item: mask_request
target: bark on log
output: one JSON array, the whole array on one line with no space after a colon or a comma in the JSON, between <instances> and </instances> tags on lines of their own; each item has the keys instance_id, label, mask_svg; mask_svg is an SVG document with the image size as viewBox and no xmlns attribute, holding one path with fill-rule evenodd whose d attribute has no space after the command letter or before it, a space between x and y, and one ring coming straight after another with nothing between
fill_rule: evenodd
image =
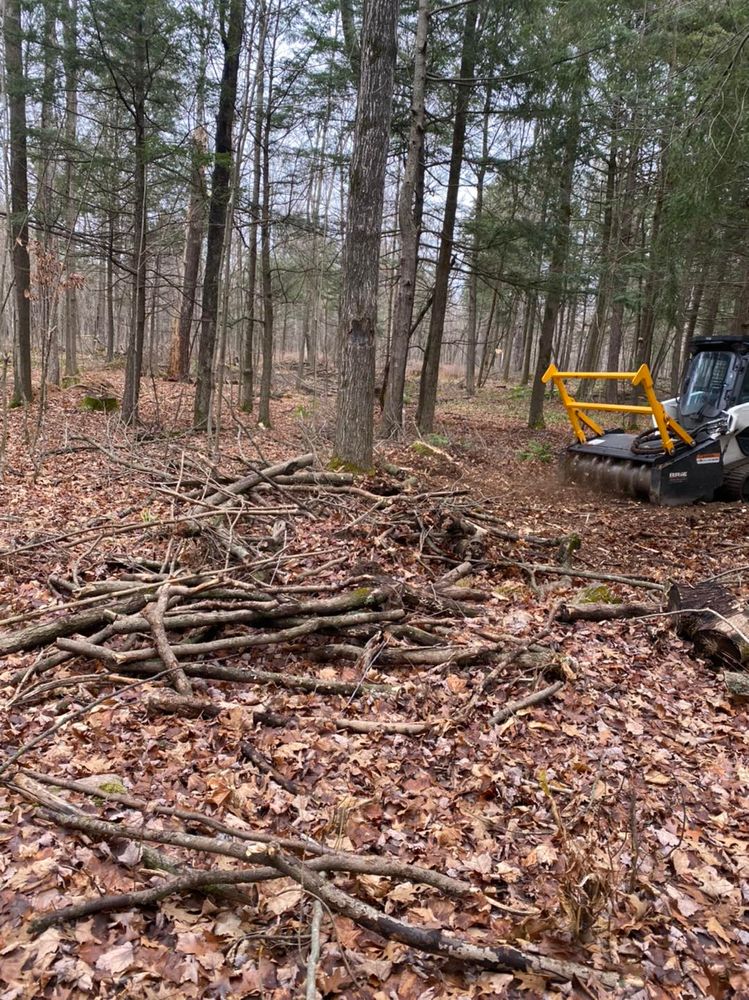
<instances>
[{"instance_id":1,"label":"bark on log","mask_svg":"<svg viewBox=\"0 0 749 1000\"><path fill-rule=\"evenodd\" d=\"M437 579L434 584L435 590L440 591L447 587L451 587L458 583L458 581L471 574L475 568L474 564L470 561L464 561Z\"/></svg>"},{"instance_id":2,"label":"bark on log","mask_svg":"<svg viewBox=\"0 0 749 1000\"><path fill-rule=\"evenodd\" d=\"M670 611L683 611L675 619L677 633L693 642L697 652L717 664L733 671L745 669L749 663L749 608L717 581L706 580L692 586L680 583L673 584L668 593L668 607Z\"/></svg>"},{"instance_id":3,"label":"bark on log","mask_svg":"<svg viewBox=\"0 0 749 1000\"><path fill-rule=\"evenodd\" d=\"M737 697L745 698L749 698L749 673L724 671L724 681L729 693Z\"/></svg>"},{"instance_id":4,"label":"bark on log","mask_svg":"<svg viewBox=\"0 0 749 1000\"><path fill-rule=\"evenodd\" d=\"M112 615L124 615L136 613L144 607L149 597L148 595L136 595L127 600L111 606L90 608L76 614L68 614L48 622L32 625L15 633L0 637L0 656L41 647L50 644L60 637L65 637L77 634L87 634L98 627L111 621ZM60 611L65 613L65 606L60 606Z\"/></svg>"},{"instance_id":5,"label":"bark on log","mask_svg":"<svg viewBox=\"0 0 749 1000\"><path fill-rule=\"evenodd\" d=\"M159 592L156 602L147 606L143 611L143 617L149 624L157 650L166 668L172 670L171 681L178 694L190 700L192 696L192 687L172 650L165 630L164 617L169 604L170 592L169 584L165 584Z\"/></svg>"},{"instance_id":6,"label":"bark on log","mask_svg":"<svg viewBox=\"0 0 749 1000\"><path fill-rule=\"evenodd\" d=\"M232 872L220 871L197 871L169 880L150 888L127 893L106 895L92 898L53 911L36 918L29 925L29 931L32 937L42 933L49 927L99 913L107 913L149 906L171 895L232 885L254 884L262 880L262 869L246 869Z\"/></svg>"},{"instance_id":7,"label":"bark on log","mask_svg":"<svg viewBox=\"0 0 749 1000\"><path fill-rule=\"evenodd\" d=\"M546 564L532 564L510 559L498 559L495 566L514 566L526 572L532 576L538 573L542 574L568 576L567 577L620 583L631 587L663 592L665 586L654 581L597 571Z\"/></svg>"},{"instance_id":8,"label":"bark on log","mask_svg":"<svg viewBox=\"0 0 749 1000\"><path fill-rule=\"evenodd\" d=\"M439 722L410 722L318 717L286 717L272 711L255 711L253 715L253 721L270 728L283 728L289 724L308 725L321 730L328 730L331 726L337 729L363 734L407 735L411 736L420 735L438 728Z\"/></svg>"},{"instance_id":9,"label":"bark on log","mask_svg":"<svg viewBox=\"0 0 749 1000\"><path fill-rule=\"evenodd\" d=\"M81 818L86 816L78 807L58 796L48 796L39 783L47 777L31 772L17 774L9 786L18 789L24 796L53 810ZM143 844L140 862L143 868L182 877L196 874L195 870L179 864L159 850ZM202 892L234 905L252 906L256 902L253 898L238 890L211 884L203 888Z\"/></svg>"},{"instance_id":10,"label":"bark on log","mask_svg":"<svg viewBox=\"0 0 749 1000\"><path fill-rule=\"evenodd\" d=\"M621 620L657 614L661 611L660 605L652 604L626 603L622 604L605 604L592 603L581 605L572 605L560 604L556 616L557 620L564 623L570 623L576 621L587 621L598 622L612 620Z\"/></svg>"},{"instance_id":11,"label":"bark on log","mask_svg":"<svg viewBox=\"0 0 749 1000\"><path fill-rule=\"evenodd\" d=\"M532 972L566 980L578 978L593 981L597 978L610 989L643 985L641 980L627 979L616 973L589 969L573 963L550 959L540 955L524 953L514 947L505 945L485 946L477 945L442 930L414 925L387 915L380 910L344 892L301 863L278 852L267 859L273 865L327 905L332 911L344 916L387 939L393 939L421 951L484 967L502 970Z\"/></svg>"},{"instance_id":12,"label":"bark on log","mask_svg":"<svg viewBox=\"0 0 749 1000\"><path fill-rule=\"evenodd\" d=\"M320 875L320 871L340 871L400 878L433 886L441 891L459 895L475 893L476 889L470 884L427 869L387 859L368 859L363 863L350 855L325 855L303 863L273 846L252 856L258 866L248 875L232 873L227 881L237 883L277 878L279 873L290 878L337 913L387 939L393 939L421 951L484 967L513 971L533 972L553 978L599 982L612 989L642 987L642 980L606 970L593 970L577 964L522 951L510 945L479 946L442 930L415 925L392 917L373 906L343 891ZM246 849L210 839L128 827L50 810L47 815L61 826L78 830L100 839L127 838L139 841L154 840L246 860ZM170 884L174 892L206 885L201 876L196 876L188 882L181 879ZM83 905L86 914L96 911L94 900L91 904L75 904L80 909ZM64 915L70 919L83 913L68 909ZM52 922L58 922L60 913L46 915ZM149 889L144 901L156 901ZM219 880L224 873L212 873ZM106 900L111 909L113 900Z\"/></svg>"},{"instance_id":13,"label":"bark on log","mask_svg":"<svg viewBox=\"0 0 749 1000\"><path fill-rule=\"evenodd\" d=\"M146 699L146 705L149 713L170 714L177 715L182 718L197 718L201 716L209 718L214 718L220 714L221 708L206 700L189 695L182 695L178 693L163 691L149 694Z\"/></svg>"},{"instance_id":14,"label":"bark on log","mask_svg":"<svg viewBox=\"0 0 749 1000\"><path fill-rule=\"evenodd\" d=\"M396 666L421 665L466 664L495 656L497 651L495 646L472 645L474 646L436 646L413 648L385 648L378 655L376 661L378 665ZM363 648L350 643L333 643L306 651L307 658L314 661L325 661L329 659L357 660L364 652Z\"/></svg>"}]
</instances>

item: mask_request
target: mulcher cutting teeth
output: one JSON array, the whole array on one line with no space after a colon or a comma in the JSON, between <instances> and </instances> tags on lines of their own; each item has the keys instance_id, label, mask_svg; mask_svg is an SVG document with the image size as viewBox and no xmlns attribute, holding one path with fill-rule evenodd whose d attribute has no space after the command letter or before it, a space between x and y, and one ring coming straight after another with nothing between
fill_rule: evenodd
<instances>
[{"instance_id":1,"label":"mulcher cutting teeth","mask_svg":"<svg viewBox=\"0 0 749 1000\"><path fill-rule=\"evenodd\" d=\"M564 457L562 468L564 480L602 492L612 493L635 497L639 499L650 499L652 473L649 466L608 456L595 456L571 453Z\"/></svg>"}]
</instances>

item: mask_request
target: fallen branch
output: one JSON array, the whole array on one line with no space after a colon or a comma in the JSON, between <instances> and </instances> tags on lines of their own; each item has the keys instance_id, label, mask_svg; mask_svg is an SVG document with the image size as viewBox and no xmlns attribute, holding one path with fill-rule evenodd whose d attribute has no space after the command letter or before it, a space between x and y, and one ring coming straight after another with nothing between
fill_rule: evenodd
<instances>
[{"instance_id":1,"label":"fallen branch","mask_svg":"<svg viewBox=\"0 0 749 1000\"><path fill-rule=\"evenodd\" d=\"M240 495L248 492L256 486L264 482L272 482L277 476L289 475L300 469L305 468L313 464L315 456L310 453L277 464L262 470L257 471L226 486L204 498L203 502L219 508Z\"/></svg>"},{"instance_id":2,"label":"fallen branch","mask_svg":"<svg viewBox=\"0 0 749 1000\"><path fill-rule=\"evenodd\" d=\"M401 608L390 611L370 612L357 612L336 616L308 618L298 622L293 618L286 619L289 627L266 633L252 633L222 638L205 642L182 643L171 646L171 651L176 658L210 655L221 652L238 651L254 647L286 642L326 629L342 629L365 624L401 620L406 614ZM57 640L58 648L69 651L122 668L154 658L157 652L154 646L120 652L84 641L62 638Z\"/></svg>"},{"instance_id":3,"label":"fallen branch","mask_svg":"<svg viewBox=\"0 0 749 1000\"><path fill-rule=\"evenodd\" d=\"M351 695L355 696L367 694L396 695L400 690L400 686L366 682L352 682L323 679L307 675L295 675L245 668L233 667L211 662L204 663L184 663L183 668L188 677L195 677L252 684L267 684L291 690L307 691L314 693ZM147 676L160 676L160 664L143 662L121 666L121 672L143 674Z\"/></svg>"},{"instance_id":4,"label":"fallen branch","mask_svg":"<svg viewBox=\"0 0 749 1000\"><path fill-rule=\"evenodd\" d=\"M26 651L47 645L59 638L79 634L85 634L110 621L112 615L128 615L139 611L147 604L148 597L143 591L145 587L137 587L140 593L127 600L107 608L103 607L90 608L76 614L70 614L65 605L58 605L52 610L63 612L62 616L51 621L30 626L15 633L0 637L0 657L15 652ZM157 584L150 588L156 589Z\"/></svg>"},{"instance_id":5,"label":"fallen branch","mask_svg":"<svg viewBox=\"0 0 749 1000\"><path fill-rule=\"evenodd\" d=\"M157 651L165 667L171 671L171 680L178 694L188 698L192 697L192 687L172 650L165 630L164 617L169 603L170 589L168 582L159 590L156 602L143 609L143 616L150 625Z\"/></svg>"},{"instance_id":6,"label":"fallen branch","mask_svg":"<svg viewBox=\"0 0 749 1000\"><path fill-rule=\"evenodd\" d=\"M110 692L102 695L83 706L62 716L51 726L45 729L20 747L0 764L0 777L4 774L23 756L38 746L68 723L84 716L94 708L108 700L120 698L126 692L146 682L142 680L127 685L114 692ZM161 669L153 676L158 677L165 677L169 672Z\"/></svg>"},{"instance_id":7,"label":"fallen branch","mask_svg":"<svg viewBox=\"0 0 749 1000\"><path fill-rule=\"evenodd\" d=\"M259 770L268 775L277 784L294 796L303 794L302 788L293 781L285 776L260 752L247 741L243 740L238 745L243 758L253 763Z\"/></svg>"},{"instance_id":8,"label":"fallen branch","mask_svg":"<svg viewBox=\"0 0 749 1000\"><path fill-rule=\"evenodd\" d=\"M8 782L8 786L18 792L25 798L37 804L41 804L55 812L79 816L84 815L80 809L59 796L52 795L39 785L31 776L33 772L19 771L15 776L13 782ZM141 866L147 869L163 872L173 875L180 876L193 874L194 870L178 864L156 849L143 844L141 856ZM255 901L237 890L216 885L212 880L211 885L205 887L204 892L236 905L253 905ZM41 776L36 777L42 780Z\"/></svg>"},{"instance_id":9,"label":"fallen branch","mask_svg":"<svg viewBox=\"0 0 749 1000\"><path fill-rule=\"evenodd\" d=\"M211 888L219 886L251 884L262 880L262 869L248 869L239 871L198 871L169 880L149 889L118 894L106 895L90 899L55 910L31 921L29 928L31 935L38 935L50 927L95 914L114 912L151 905L172 895L190 892L202 888Z\"/></svg>"},{"instance_id":10,"label":"fallen branch","mask_svg":"<svg viewBox=\"0 0 749 1000\"><path fill-rule=\"evenodd\" d=\"M517 567L532 576L538 573L552 575L560 575L575 578L588 579L620 583L635 588L646 589L663 592L664 588L662 584L649 580L576 568L544 564L532 564L510 559L499 559L496 565Z\"/></svg>"},{"instance_id":11,"label":"fallen branch","mask_svg":"<svg viewBox=\"0 0 749 1000\"><path fill-rule=\"evenodd\" d=\"M214 817L197 811L164 805L109 788L102 788L99 783L93 785L87 782L61 778L30 770L22 769L19 773L40 783L68 790L99 800L109 801L140 812L177 818L188 824L198 824L225 836L252 843L276 844L285 849L306 854L319 854L334 853L332 849L321 844L309 837L289 838L262 831L245 830L224 823ZM72 810L82 815L81 810Z\"/></svg>"},{"instance_id":12,"label":"fallen branch","mask_svg":"<svg viewBox=\"0 0 749 1000\"><path fill-rule=\"evenodd\" d=\"M322 905L320 901L315 899L313 906L312 918L310 930L310 949L307 960L306 975L305 1000L317 1000L316 979L317 964L320 953L320 935L322 919Z\"/></svg>"},{"instance_id":13,"label":"fallen branch","mask_svg":"<svg viewBox=\"0 0 749 1000\"><path fill-rule=\"evenodd\" d=\"M436 646L412 648L389 647L382 650L377 659L377 664L390 666L463 664L472 663L496 655L496 646L474 645L472 646ZM325 661L331 658L347 660L356 660L362 655L362 648L351 643L334 643L308 650L307 655L308 659Z\"/></svg>"},{"instance_id":14,"label":"fallen branch","mask_svg":"<svg viewBox=\"0 0 749 1000\"><path fill-rule=\"evenodd\" d=\"M262 852L251 851L243 844L214 838L164 830L154 830L143 826L135 827L109 822L88 816L58 813L53 810L47 816L64 828L77 830L96 839L109 840L113 838L143 842L153 842L245 861L249 858L259 864L267 864ZM374 875L428 885L450 895L469 896L481 892L472 883L446 875L440 872L386 857L361 856L348 852L326 852L305 862L304 867L310 871L343 872L353 874ZM277 877L277 872L264 870L257 881L267 881Z\"/></svg>"},{"instance_id":15,"label":"fallen branch","mask_svg":"<svg viewBox=\"0 0 749 1000\"><path fill-rule=\"evenodd\" d=\"M334 912L388 939L392 939L424 952L490 968L516 972L533 972L552 978L596 980L611 988L643 986L641 980L524 952L511 946L479 946L438 929L424 927L393 918L367 903L352 896L327 881L319 874L320 870L352 871L350 867L331 868L332 855L304 863L284 854L273 845L270 849L251 855L258 868L236 872L203 872L175 880L139 893L139 903L156 901L176 891L187 891L200 886L257 882L283 875L292 879ZM75 917L133 905L134 893L128 893L115 897L86 901L40 917L33 925L36 933L53 924ZM106 828L110 837L112 824L51 812L50 816L62 825L93 833ZM123 835L135 839L147 839L143 830L132 831L128 827ZM367 871L372 874L387 874L382 871ZM403 870L416 867L403 865Z\"/></svg>"},{"instance_id":16,"label":"fallen branch","mask_svg":"<svg viewBox=\"0 0 749 1000\"><path fill-rule=\"evenodd\" d=\"M434 582L434 586L435 590L440 591L446 587L454 586L458 581L471 574L475 568L474 564L470 561L464 561L443 575Z\"/></svg>"},{"instance_id":17,"label":"fallen branch","mask_svg":"<svg viewBox=\"0 0 749 1000\"><path fill-rule=\"evenodd\" d=\"M596 622L629 619L658 613L659 608L651 604L626 603L622 604L604 604L592 603L581 605L571 605L561 604L556 615L557 620L564 623L570 623L576 621L589 621Z\"/></svg>"},{"instance_id":18,"label":"fallen branch","mask_svg":"<svg viewBox=\"0 0 749 1000\"><path fill-rule=\"evenodd\" d=\"M190 695L181 695L175 692L159 691L148 695L146 699L146 705L150 713L177 715L181 718L197 718L201 716L208 718L215 718L221 713L221 707L209 701Z\"/></svg>"},{"instance_id":19,"label":"fallen branch","mask_svg":"<svg viewBox=\"0 0 749 1000\"><path fill-rule=\"evenodd\" d=\"M386 938L396 940L420 951L494 969L515 972L533 972L546 976L568 980L579 979L586 981L598 979L605 985L612 988L644 985L640 979L621 976L617 973L593 970L575 963L556 960L523 952L511 946L485 946L475 945L439 929L422 927L392 917L336 887L305 865L280 853L267 854L267 861L324 903L329 909Z\"/></svg>"},{"instance_id":20,"label":"fallen branch","mask_svg":"<svg viewBox=\"0 0 749 1000\"><path fill-rule=\"evenodd\" d=\"M560 680L530 695L525 698L514 701L508 702L506 706L490 718L490 724L494 725L502 723L518 712L526 708L534 706L543 702L552 697L564 687L564 681Z\"/></svg>"},{"instance_id":21,"label":"fallen branch","mask_svg":"<svg viewBox=\"0 0 749 1000\"><path fill-rule=\"evenodd\" d=\"M274 728L282 728L293 723L305 724L323 730L332 727L357 733L378 733L386 735L420 735L436 728L437 723L427 722L405 722L378 720L365 720L342 718L310 717L302 716L297 718L285 717L275 712L257 711L253 713L253 721Z\"/></svg>"}]
</instances>

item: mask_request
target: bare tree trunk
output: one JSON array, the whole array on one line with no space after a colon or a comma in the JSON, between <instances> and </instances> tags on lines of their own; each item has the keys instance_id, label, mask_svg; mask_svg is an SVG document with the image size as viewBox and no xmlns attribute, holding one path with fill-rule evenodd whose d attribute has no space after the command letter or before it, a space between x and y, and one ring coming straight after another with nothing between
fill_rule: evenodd
<instances>
[{"instance_id":1,"label":"bare tree trunk","mask_svg":"<svg viewBox=\"0 0 749 1000\"><path fill-rule=\"evenodd\" d=\"M582 371L592 371L597 369L606 314L609 303L611 279L611 242L613 226L613 214L617 169L617 138L616 122L613 121L611 141L607 167L603 224L601 236L601 259L598 276L598 285L596 293L596 306L588 333L582 364Z\"/></svg>"},{"instance_id":2,"label":"bare tree trunk","mask_svg":"<svg viewBox=\"0 0 749 1000\"><path fill-rule=\"evenodd\" d=\"M419 0L417 20L411 110L411 119L407 158L399 197L398 214L400 233L400 258L388 373L383 404L382 433L386 436L399 435L403 426L403 407L406 371L414 303L423 207L425 105L429 16L429 0Z\"/></svg>"},{"instance_id":3,"label":"bare tree trunk","mask_svg":"<svg viewBox=\"0 0 749 1000\"><path fill-rule=\"evenodd\" d=\"M371 469L373 452L373 425L378 274L386 163L389 140L396 55L396 34L399 0L370 0L365 7L361 49L361 75L358 95L343 257L343 286L341 320L341 366L337 404L334 455L338 462L361 469Z\"/></svg>"},{"instance_id":4,"label":"bare tree trunk","mask_svg":"<svg viewBox=\"0 0 749 1000\"><path fill-rule=\"evenodd\" d=\"M16 309L16 331L15 342L17 353L13 402L32 401L31 361L31 334L30 261L28 247L28 191L26 107L23 63L20 0L6 0L3 28L4 32L6 75L6 88L8 97L11 205L10 226Z\"/></svg>"},{"instance_id":5,"label":"bare tree trunk","mask_svg":"<svg viewBox=\"0 0 749 1000\"><path fill-rule=\"evenodd\" d=\"M523 363L520 384L526 387L530 379L530 371L532 356L532 350L538 301L538 293L534 291L529 293L529 300L526 307L526 313L524 326L523 355Z\"/></svg>"},{"instance_id":6,"label":"bare tree trunk","mask_svg":"<svg viewBox=\"0 0 749 1000\"><path fill-rule=\"evenodd\" d=\"M547 280L547 288L534 377L532 387L528 424L532 428L544 427L543 407L545 387L540 378L550 363L553 339L562 298L565 270L568 254L571 213L571 199L574 169L579 141L579 106L580 96L579 92L572 97L573 104L565 134L562 163L559 169L559 194L557 207L556 230Z\"/></svg>"},{"instance_id":7,"label":"bare tree trunk","mask_svg":"<svg viewBox=\"0 0 749 1000\"><path fill-rule=\"evenodd\" d=\"M278 24L278 12L272 38L268 77L268 93L264 117L263 150L263 182L261 234L261 264L263 295L263 321L261 378L258 415L259 423L266 427L271 427L270 404L272 383L274 310L270 254L271 238L270 205L270 176L269 153L272 118L273 75Z\"/></svg>"},{"instance_id":8,"label":"bare tree trunk","mask_svg":"<svg viewBox=\"0 0 749 1000\"><path fill-rule=\"evenodd\" d=\"M625 300L629 277L626 266L626 259L631 250L634 218L634 200L636 181L636 167L639 154L638 143L633 143L629 152L625 185L619 222L619 233L613 269L612 284L612 305L607 362L607 370L612 371L619 371L623 339L623 328ZM615 380L607 380L605 388L605 396L608 402L617 402L617 385Z\"/></svg>"},{"instance_id":9,"label":"bare tree trunk","mask_svg":"<svg viewBox=\"0 0 749 1000\"><path fill-rule=\"evenodd\" d=\"M666 156L664 152L661 157L656 198L653 214L650 239L650 259L644 294L644 302L641 318L640 334L636 359L638 364L651 364L656 317L656 308L661 282L661 268L659 259L658 246L664 207L667 173Z\"/></svg>"},{"instance_id":10,"label":"bare tree trunk","mask_svg":"<svg viewBox=\"0 0 749 1000\"><path fill-rule=\"evenodd\" d=\"M45 5L44 20L43 79L41 91L41 149L37 167L38 185L36 202L38 219L42 230L41 246L44 262L37 280L42 350L42 376L47 382L57 385L60 381L59 348L56 315L56 308L61 288L62 276L56 269L57 250L52 232L53 222L53 196L55 173L55 163L58 146L54 130L55 79L58 47L56 30L57 6L54 2Z\"/></svg>"},{"instance_id":11,"label":"bare tree trunk","mask_svg":"<svg viewBox=\"0 0 749 1000\"><path fill-rule=\"evenodd\" d=\"M727 258L725 250L721 250L715 257L709 269L706 283L707 293L701 323L701 335L706 336L713 336L719 311L724 287Z\"/></svg>"},{"instance_id":12,"label":"bare tree trunk","mask_svg":"<svg viewBox=\"0 0 749 1000\"><path fill-rule=\"evenodd\" d=\"M682 326L681 334L677 330L671 362L670 385L672 393L676 395L679 390L682 362L687 352L695 331L704 289L704 273L701 268L697 281L693 283L689 292L690 298Z\"/></svg>"},{"instance_id":13,"label":"bare tree trunk","mask_svg":"<svg viewBox=\"0 0 749 1000\"><path fill-rule=\"evenodd\" d=\"M146 57L143 36L143 14L141 9L137 16L141 22L136 37L137 76L133 104L133 111L135 134L135 146L133 243L133 295L131 324L126 363L125 381L122 406L122 417L124 422L129 424L137 421L146 319L146 238L146 121L144 80L146 71Z\"/></svg>"},{"instance_id":14,"label":"bare tree trunk","mask_svg":"<svg viewBox=\"0 0 749 1000\"><path fill-rule=\"evenodd\" d=\"M219 287L227 212L232 172L232 135L235 113L239 59L243 32L244 0L223 0L223 6L229 2L228 25L224 26L225 17L221 18L224 56L216 124L215 150L209 210L206 264L203 285L201 328L198 353L198 365L194 409L194 421L197 428L208 428L213 390L213 362L216 339Z\"/></svg>"},{"instance_id":15,"label":"bare tree trunk","mask_svg":"<svg viewBox=\"0 0 749 1000\"><path fill-rule=\"evenodd\" d=\"M193 315L197 292L205 219L206 192L205 159L208 143L205 130L200 122L192 133L192 163L190 183L190 194L187 212L184 256L180 306L170 347L169 374L183 381L187 381L189 374L189 357Z\"/></svg>"},{"instance_id":16,"label":"bare tree trunk","mask_svg":"<svg viewBox=\"0 0 749 1000\"><path fill-rule=\"evenodd\" d=\"M430 433L433 429L438 385L440 360L447 304L449 279L452 261L453 238L464 148L467 114L471 91L471 81L474 75L476 26L478 11L478 2L466 6L459 77L461 81L458 86L445 208L435 280L434 297L427 342L421 375L416 421L421 433Z\"/></svg>"},{"instance_id":17,"label":"bare tree trunk","mask_svg":"<svg viewBox=\"0 0 749 1000\"><path fill-rule=\"evenodd\" d=\"M114 256L115 252L114 241L114 233L115 219L114 212L110 209L108 220L108 238L106 268L106 327L107 331L106 348L106 362L110 362L114 359L115 343L114 294Z\"/></svg>"},{"instance_id":18,"label":"bare tree trunk","mask_svg":"<svg viewBox=\"0 0 749 1000\"><path fill-rule=\"evenodd\" d=\"M746 334L749 330L749 257L742 251L743 258L740 262L743 268L743 280L739 287L735 298L731 330L737 334Z\"/></svg>"},{"instance_id":19,"label":"bare tree trunk","mask_svg":"<svg viewBox=\"0 0 749 1000\"><path fill-rule=\"evenodd\" d=\"M65 140L68 153L65 175L65 204L66 226L69 234L65 262L67 271L75 271L75 250L72 235L75 229L77 213L75 201L75 158L73 154L77 141L77 131L79 71L78 64L78 0L70 0L66 7L63 23L65 86ZM78 309L76 286L72 285L65 291L65 375L75 375L78 369L77 351L78 339Z\"/></svg>"},{"instance_id":20,"label":"bare tree trunk","mask_svg":"<svg viewBox=\"0 0 749 1000\"><path fill-rule=\"evenodd\" d=\"M255 74L255 118L253 138L253 183L250 210L251 220L249 233L247 311L246 327L241 350L240 389L240 409L250 413L253 407L254 383L254 340L256 285L258 246L258 232L260 217L260 196L265 74L265 48L267 32L267 18L264 0L262 1L259 16L259 27L258 50Z\"/></svg>"},{"instance_id":21,"label":"bare tree trunk","mask_svg":"<svg viewBox=\"0 0 749 1000\"><path fill-rule=\"evenodd\" d=\"M474 213L474 229L471 254L471 268L468 291L468 324L466 354L466 395L471 398L475 393L475 373L478 326L477 302L478 296L478 263L480 244L480 227L483 210L484 184L487 166L489 147L489 122L491 110L492 84L487 85L483 111L482 150L476 178L476 197Z\"/></svg>"},{"instance_id":22,"label":"bare tree trunk","mask_svg":"<svg viewBox=\"0 0 749 1000\"><path fill-rule=\"evenodd\" d=\"M354 20L352 0L339 0L339 8L341 16L341 23L344 39L344 47L352 69L355 85L358 89L360 83L361 65L361 50L359 37Z\"/></svg>"}]
</instances>

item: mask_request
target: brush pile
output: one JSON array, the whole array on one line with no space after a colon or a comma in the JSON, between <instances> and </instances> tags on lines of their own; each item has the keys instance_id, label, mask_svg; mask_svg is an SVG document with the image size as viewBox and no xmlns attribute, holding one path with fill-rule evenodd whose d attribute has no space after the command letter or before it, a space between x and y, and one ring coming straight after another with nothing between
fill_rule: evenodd
<instances>
[{"instance_id":1,"label":"brush pile","mask_svg":"<svg viewBox=\"0 0 749 1000\"><path fill-rule=\"evenodd\" d=\"M273 922L300 910L304 894L355 926L403 945L479 967L618 986L627 978L509 943L496 947L497 933L460 935L460 926L494 927L493 913L533 916L533 906L503 902L488 868L451 856L449 836L439 857L418 850L423 838L407 839L400 820L367 795L357 801L323 778L327 758L363 753L349 739L376 740L375 770L410 755L413 741L428 741L430 752L454 754L467 731L490 734L514 716L557 696L574 675L552 647L552 616L533 632L521 610L516 627L506 628L513 593L539 573L575 575L568 562L580 541L518 533L459 491L414 492L413 484L391 475L358 487L348 473L314 470L310 454L233 476L214 471L202 479L182 461L157 467L118 458L169 502L160 514L95 522L73 534L24 541L4 556L8 561L44 544L52 551L74 545L81 554L47 581L58 601L33 611L19 630L6 618L0 653L17 661L10 715L15 745L0 764L0 776L18 794L40 806L44 819L90 843L105 842L141 885L82 898L77 878L66 879L27 925L33 935L56 933L59 925L109 912L150 907L170 897L204 895L267 935ZM133 755L119 754L105 733L115 719L148 757L140 775ZM80 749L53 774L57 736L78 733L87 739L92 760ZM398 915L398 910L424 892L431 894L425 923ZM442 928L440 895L460 899L464 917ZM309 982L320 955L320 921L312 913Z\"/></svg>"}]
</instances>

